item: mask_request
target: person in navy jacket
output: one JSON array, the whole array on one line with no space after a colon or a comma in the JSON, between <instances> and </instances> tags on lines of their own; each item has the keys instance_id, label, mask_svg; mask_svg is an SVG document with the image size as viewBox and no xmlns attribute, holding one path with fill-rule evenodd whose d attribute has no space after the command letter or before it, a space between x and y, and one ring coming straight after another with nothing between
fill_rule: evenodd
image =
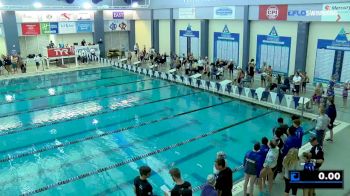
<instances>
[{"instance_id":1,"label":"person in navy jacket","mask_svg":"<svg viewBox=\"0 0 350 196\"><path fill-rule=\"evenodd\" d=\"M303 136L304 134L303 127L301 127L301 121L299 116L295 115L293 115L292 118L293 123L292 127L293 125L296 129L296 133L295 133L298 139L299 143L298 142L298 147L296 148L300 148L302 145Z\"/></svg>"},{"instance_id":2,"label":"person in navy jacket","mask_svg":"<svg viewBox=\"0 0 350 196\"><path fill-rule=\"evenodd\" d=\"M284 144L282 151L282 157L284 157L288 152L291 148L299 148L300 142L297 136L296 135L296 131L297 129L293 126L292 126L288 129L287 133L288 131L288 137Z\"/></svg>"},{"instance_id":3,"label":"person in navy jacket","mask_svg":"<svg viewBox=\"0 0 350 196\"><path fill-rule=\"evenodd\" d=\"M268 140L267 137L263 137L261 141L260 151L259 151L261 155L263 160L265 160L266 157L269 150L268 144Z\"/></svg>"},{"instance_id":4,"label":"person in navy jacket","mask_svg":"<svg viewBox=\"0 0 350 196\"><path fill-rule=\"evenodd\" d=\"M243 163L245 176L244 187L244 195L247 195L247 189L248 183L250 184L250 188L249 193L253 195L254 189L254 184L256 180L256 178L259 178L261 170L262 169L264 160L262 158L260 151L260 143L256 143L254 146L253 150L248 151L245 156Z\"/></svg>"}]
</instances>

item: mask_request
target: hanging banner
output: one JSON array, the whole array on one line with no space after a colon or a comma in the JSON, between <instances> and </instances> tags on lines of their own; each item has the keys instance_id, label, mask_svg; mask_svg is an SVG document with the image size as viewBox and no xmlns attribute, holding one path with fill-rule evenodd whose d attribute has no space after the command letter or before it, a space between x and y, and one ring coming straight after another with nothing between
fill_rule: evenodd
<instances>
[{"instance_id":1,"label":"hanging banner","mask_svg":"<svg viewBox=\"0 0 350 196\"><path fill-rule=\"evenodd\" d=\"M75 14L77 15L76 16L75 18L77 21L86 20L92 21L94 17L94 13L92 12L79 12Z\"/></svg>"},{"instance_id":2,"label":"hanging banner","mask_svg":"<svg viewBox=\"0 0 350 196\"><path fill-rule=\"evenodd\" d=\"M42 22L57 22L58 20L58 16L59 16L57 12L40 12L40 16L39 14L40 20ZM38 13L34 13L32 14L36 14Z\"/></svg>"},{"instance_id":3,"label":"hanging banner","mask_svg":"<svg viewBox=\"0 0 350 196\"><path fill-rule=\"evenodd\" d=\"M268 35L257 35L257 43L256 66L256 70L260 70L264 63L268 66L272 67L274 73L279 73L284 75L288 74L289 68L290 55L291 43L291 37L279 36L274 26Z\"/></svg>"},{"instance_id":4,"label":"hanging banner","mask_svg":"<svg viewBox=\"0 0 350 196\"><path fill-rule=\"evenodd\" d=\"M24 12L20 12L20 14L18 14L19 16L17 17L21 20L17 20L23 22L21 23L35 22L39 22L39 16L37 14L33 14L29 12L30 13ZM17 15L17 11L16 14Z\"/></svg>"},{"instance_id":5,"label":"hanging banner","mask_svg":"<svg viewBox=\"0 0 350 196\"><path fill-rule=\"evenodd\" d=\"M186 30L180 30L179 35L180 35L179 42L180 42L179 45L179 54L182 56L184 54L187 56L188 53L192 53L194 57L198 58L200 54L199 49L199 31L192 31L192 28L190 24L189 24Z\"/></svg>"},{"instance_id":6,"label":"hanging banner","mask_svg":"<svg viewBox=\"0 0 350 196\"><path fill-rule=\"evenodd\" d=\"M235 19L235 7L233 6L228 6L226 7L214 7L214 14L213 19Z\"/></svg>"},{"instance_id":7,"label":"hanging banner","mask_svg":"<svg viewBox=\"0 0 350 196\"><path fill-rule=\"evenodd\" d=\"M179 19L193 19L197 18L195 16L195 8L180 8L178 9L179 15Z\"/></svg>"},{"instance_id":8,"label":"hanging banner","mask_svg":"<svg viewBox=\"0 0 350 196\"><path fill-rule=\"evenodd\" d=\"M214 61L219 58L220 59L233 61L237 66L239 63L239 34L235 33L230 33L229 29L228 28L226 24L222 32L214 32Z\"/></svg>"},{"instance_id":9,"label":"hanging banner","mask_svg":"<svg viewBox=\"0 0 350 196\"><path fill-rule=\"evenodd\" d=\"M88 33L92 32L92 22L85 21L83 22L81 21L76 23L77 28L77 32L80 33Z\"/></svg>"},{"instance_id":10,"label":"hanging banner","mask_svg":"<svg viewBox=\"0 0 350 196\"><path fill-rule=\"evenodd\" d=\"M288 9L288 5L260 5L259 8L259 19L262 20L287 20Z\"/></svg>"},{"instance_id":11,"label":"hanging banner","mask_svg":"<svg viewBox=\"0 0 350 196\"><path fill-rule=\"evenodd\" d=\"M49 22L45 23L40 23L41 33L42 34L58 34L58 23L56 22L47 23Z\"/></svg>"},{"instance_id":12,"label":"hanging banner","mask_svg":"<svg viewBox=\"0 0 350 196\"><path fill-rule=\"evenodd\" d=\"M329 14L322 15L321 20L324 21L346 22L350 21L350 3L330 3L328 4L324 4L323 7L323 11Z\"/></svg>"},{"instance_id":13,"label":"hanging banner","mask_svg":"<svg viewBox=\"0 0 350 196\"><path fill-rule=\"evenodd\" d=\"M40 35L40 23L23 23L21 24L22 30L22 35Z\"/></svg>"},{"instance_id":14,"label":"hanging banner","mask_svg":"<svg viewBox=\"0 0 350 196\"><path fill-rule=\"evenodd\" d=\"M47 57L51 58L62 57L71 56L75 56L75 55L74 51L75 52L73 48L51 48L47 49L47 55L48 53Z\"/></svg>"},{"instance_id":15,"label":"hanging banner","mask_svg":"<svg viewBox=\"0 0 350 196\"><path fill-rule=\"evenodd\" d=\"M350 79L350 42L347 37L347 33L343 27L334 40L318 39L316 55L315 69L314 74L314 82L328 82L331 78L331 76L334 76L336 81L341 83L345 82Z\"/></svg>"},{"instance_id":16,"label":"hanging banner","mask_svg":"<svg viewBox=\"0 0 350 196\"><path fill-rule=\"evenodd\" d=\"M59 23L58 27L59 25L59 33L62 34L67 34L76 33L76 23L74 22L59 22L58 25Z\"/></svg>"},{"instance_id":17,"label":"hanging banner","mask_svg":"<svg viewBox=\"0 0 350 196\"><path fill-rule=\"evenodd\" d=\"M114 21L109 21L106 23L105 24L105 31L127 31L131 30L129 28L130 24L129 26L129 21L127 20L112 20Z\"/></svg>"}]
</instances>

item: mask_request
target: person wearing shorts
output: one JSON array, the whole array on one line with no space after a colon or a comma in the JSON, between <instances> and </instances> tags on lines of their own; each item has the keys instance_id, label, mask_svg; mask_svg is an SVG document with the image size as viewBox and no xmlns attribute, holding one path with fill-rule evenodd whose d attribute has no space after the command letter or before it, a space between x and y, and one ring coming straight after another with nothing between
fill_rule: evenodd
<instances>
[{"instance_id":1,"label":"person wearing shorts","mask_svg":"<svg viewBox=\"0 0 350 196\"><path fill-rule=\"evenodd\" d=\"M39 70L41 58L40 59L39 55L37 55L34 57L35 65L36 63L37 72Z\"/></svg>"},{"instance_id":2,"label":"person wearing shorts","mask_svg":"<svg viewBox=\"0 0 350 196\"><path fill-rule=\"evenodd\" d=\"M296 72L296 73L293 78L294 90L293 90L296 96L299 96L300 88L301 81L302 79L299 73L300 72Z\"/></svg>"}]
</instances>

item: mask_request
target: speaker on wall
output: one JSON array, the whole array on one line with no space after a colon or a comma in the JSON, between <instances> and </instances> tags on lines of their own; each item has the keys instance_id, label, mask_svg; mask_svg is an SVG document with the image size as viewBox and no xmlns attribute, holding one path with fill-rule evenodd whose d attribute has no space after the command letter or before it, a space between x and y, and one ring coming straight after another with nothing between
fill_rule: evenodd
<instances>
[{"instance_id":1,"label":"speaker on wall","mask_svg":"<svg viewBox=\"0 0 350 196\"><path fill-rule=\"evenodd\" d=\"M96 4L102 1L103 0L92 0L92 3Z\"/></svg>"}]
</instances>

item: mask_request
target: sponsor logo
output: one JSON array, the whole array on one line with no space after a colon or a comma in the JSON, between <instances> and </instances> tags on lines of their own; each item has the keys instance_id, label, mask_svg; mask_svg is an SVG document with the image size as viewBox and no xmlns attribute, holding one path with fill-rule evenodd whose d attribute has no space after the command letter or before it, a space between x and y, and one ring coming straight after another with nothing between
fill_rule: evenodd
<instances>
[{"instance_id":1,"label":"sponsor logo","mask_svg":"<svg viewBox=\"0 0 350 196\"><path fill-rule=\"evenodd\" d=\"M110 29L114 31L115 30L117 29L118 25L116 23L112 22L109 26Z\"/></svg>"},{"instance_id":2,"label":"sponsor logo","mask_svg":"<svg viewBox=\"0 0 350 196\"><path fill-rule=\"evenodd\" d=\"M124 12L113 12L113 19L124 19Z\"/></svg>"},{"instance_id":3,"label":"sponsor logo","mask_svg":"<svg viewBox=\"0 0 350 196\"><path fill-rule=\"evenodd\" d=\"M69 50L67 49L54 49L55 55L58 56L62 56L69 55Z\"/></svg>"},{"instance_id":4,"label":"sponsor logo","mask_svg":"<svg viewBox=\"0 0 350 196\"><path fill-rule=\"evenodd\" d=\"M278 7L273 5L274 6L269 6L266 11L266 15L268 19L272 19L273 20L277 18L279 14L279 10Z\"/></svg>"},{"instance_id":5,"label":"sponsor logo","mask_svg":"<svg viewBox=\"0 0 350 196\"><path fill-rule=\"evenodd\" d=\"M324 6L324 10L328 11L335 10L340 10L338 11L345 10L343 11L347 10L350 10L350 4L345 4L347 5L326 5Z\"/></svg>"},{"instance_id":6,"label":"sponsor logo","mask_svg":"<svg viewBox=\"0 0 350 196\"><path fill-rule=\"evenodd\" d=\"M289 10L288 12L288 16L306 16L307 15L307 11L305 10Z\"/></svg>"},{"instance_id":7,"label":"sponsor logo","mask_svg":"<svg viewBox=\"0 0 350 196\"><path fill-rule=\"evenodd\" d=\"M216 15L223 16L228 16L233 14L233 10L230 8L220 8L216 10Z\"/></svg>"},{"instance_id":8,"label":"sponsor logo","mask_svg":"<svg viewBox=\"0 0 350 196\"><path fill-rule=\"evenodd\" d=\"M298 16L337 16L338 12L337 11L329 10L331 11L319 10L289 10L288 12L288 16L295 16L293 17Z\"/></svg>"}]
</instances>

